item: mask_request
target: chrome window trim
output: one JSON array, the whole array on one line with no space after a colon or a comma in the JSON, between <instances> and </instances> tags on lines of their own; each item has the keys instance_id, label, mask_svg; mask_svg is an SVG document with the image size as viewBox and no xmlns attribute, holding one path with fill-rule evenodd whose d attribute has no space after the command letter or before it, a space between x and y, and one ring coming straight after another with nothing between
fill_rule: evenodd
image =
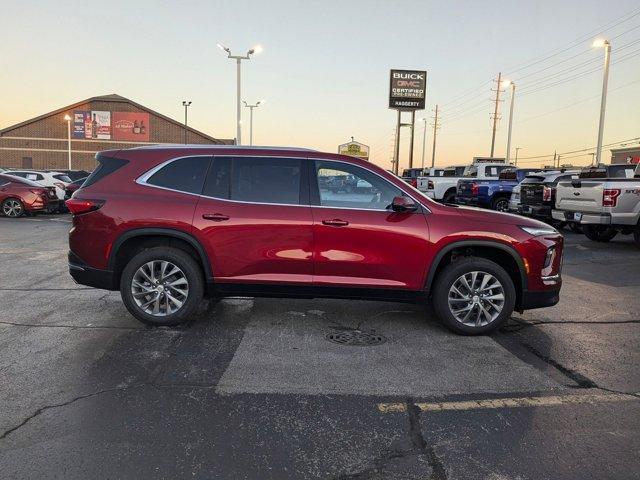
<instances>
[{"instance_id":1,"label":"chrome window trim","mask_svg":"<svg viewBox=\"0 0 640 480\"><path fill-rule=\"evenodd\" d=\"M219 201L255 205L262 205L319 208L330 209L338 209L373 212L384 212L389 213L394 211L387 209L370 209L350 207L337 207L306 204L294 204L244 201L239 200L227 199L200 194L193 193L147 183L148 179L159 170L173 162L181 159L198 157L203 158L235 158L239 157L250 158L261 158L265 155L234 155L226 154L222 155L208 154L202 154L200 155L185 155L169 159L157 165L141 175L135 181L138 185L204 198L213 199ZM296 159L310 161L321 161L342 163L355 166L361 168L365 167L341 160L325 159L319 159L306 157L292 156L280 156L279 158ZM429 213L432 211L423 203L375 171L366 169L392 186L397 188L405 193Z\"/></svg>"}]
</instances>

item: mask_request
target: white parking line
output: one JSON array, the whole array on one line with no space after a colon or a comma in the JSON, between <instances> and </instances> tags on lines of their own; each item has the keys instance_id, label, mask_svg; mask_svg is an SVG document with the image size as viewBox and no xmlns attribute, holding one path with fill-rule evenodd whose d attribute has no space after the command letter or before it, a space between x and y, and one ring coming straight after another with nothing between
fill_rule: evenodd
<instances>
[{"instance_id":1,"label":"white parking line","mask_svg":"<svg viewBox=\"0 0 640 480\"><path fill-rule=\"evenodd\" d=\"M424 403L416 402L415 404L422 412L432 412L456 410L492 409L505 408L539 407L586 403L591 404L610 402L637 401L640 399L636 394L610 393L594 393L592 394L577 394L534 397L517 397L493 399L484 399L463 401ZM381 403L377 405L379 412L386 413L407 412L407 403L397 402L399 403Z\"/></svg>"}]
</instances>

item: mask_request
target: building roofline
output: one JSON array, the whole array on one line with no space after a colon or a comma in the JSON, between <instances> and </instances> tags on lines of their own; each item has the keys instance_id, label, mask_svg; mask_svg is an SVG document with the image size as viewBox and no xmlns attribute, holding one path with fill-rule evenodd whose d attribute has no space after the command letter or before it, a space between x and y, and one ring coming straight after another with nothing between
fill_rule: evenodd
<instances>
[{"instance_id":1,"label":"building roofline","mask_svg":"<svg viewBox=\"0 0 640 480\"><path fill-rule=\"evenodd\" d=\"M140 104L117 94L108 94L110 95L95 96L55 110L10 126L0 129L0 137L9 131L13 130L55 115L71 110L88 103L100 101L108 102L123 103L129 104L169 122L184 128L184 124ZM204 137L218 144L229 145L222 142L231 140L233 139L218 139L187 126L187 130L191 132Z\"/></svg>"}]
</instances>

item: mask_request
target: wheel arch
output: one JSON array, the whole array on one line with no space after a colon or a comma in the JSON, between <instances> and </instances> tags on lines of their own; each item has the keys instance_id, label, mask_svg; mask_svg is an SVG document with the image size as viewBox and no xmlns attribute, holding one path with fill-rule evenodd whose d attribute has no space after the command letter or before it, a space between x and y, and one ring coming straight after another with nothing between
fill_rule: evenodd
<instances>
[{"instance_id":1,"label":"wheel arch","mask_svg":"<svg viewBox=\"0 0 640 480\"><path fill-rule=\"evenodd\" d=\"M184 250L195 258L201 266L205 278L205 282L210 282L213 277L211 266L207 253L201 243L192 235L183 231L167 228L137 228L126 232L120 235L114 243L109 256L108 265L108 269L114 273L114 277L119 283L119 274L122 270L123 266L121 263L124 252L132 252L141 247L148 246L167 245Z\"/></svg>"},{"instance_id":2,"label":"wheel arch","mask_svg":"<svg viewBox=\"0 0 640 480\"><path fill-rule=\"evenodd\" d=\"M442 248L434 258L428 272L425 284L425 290L431 293L433 283L442 269L455 260L456 256L476 256L494 261L504 268L513 280L516 291L516 308L521 304L523 291L527 290L527 277L524 262L518 252L511 246L500 242L488 240L463 240L450 243Z\"/></svg>"}]
</instances>

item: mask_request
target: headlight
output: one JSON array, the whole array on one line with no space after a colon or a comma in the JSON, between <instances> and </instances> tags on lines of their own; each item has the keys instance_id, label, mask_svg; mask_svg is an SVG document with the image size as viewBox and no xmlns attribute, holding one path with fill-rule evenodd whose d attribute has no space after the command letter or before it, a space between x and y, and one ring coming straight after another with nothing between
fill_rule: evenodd
<instances>
[{"instance_id":1,"label":"headlight","mask_svg":"<svg viewBox=\"0 0 640 480\"><path fill-rule=\"evenodd\" d=\"M535 227L519 226L522 230L534 236L554 235L559 234L558 230L552 227Z\"/></svg>"}]
</instances>

